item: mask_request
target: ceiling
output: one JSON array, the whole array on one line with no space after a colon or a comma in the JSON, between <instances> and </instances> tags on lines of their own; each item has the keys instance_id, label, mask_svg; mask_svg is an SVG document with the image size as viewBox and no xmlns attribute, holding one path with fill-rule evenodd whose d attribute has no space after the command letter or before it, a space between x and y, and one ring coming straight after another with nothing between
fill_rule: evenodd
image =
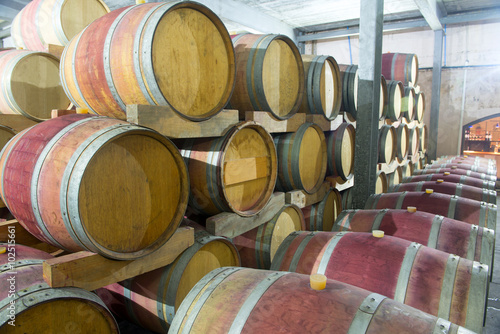
<instances>
[{"instance_id":1,"label":"ceiling","mask_svg":"<svg viewBox=\"0 0 500 334\"><path fill-rule=\"evenodd\" d=\"M247 30L252 32L271 33L283 33L296 36L306 35L301 41L318 39L339 36L338 30L345 34L346 27L351 28L351 33L356 33L355 27L359 25L360 7L360 0L209 0L197 0L212 9L224 22L229 31ZM439 29L445 24L455 24L473 21L500 21L500 1L496 0L384 0L384 29L397 26L401 29L411 28L419 26L434 29ZM8 31L10 23L15 16L30 0L0 0L0 28L5 30L0 34L0 38L8 37ZM103 0L112 10L124 6L135 4L135 0ZM159 2L151 0L146 2Z\"/></svg>"}]
</instances>

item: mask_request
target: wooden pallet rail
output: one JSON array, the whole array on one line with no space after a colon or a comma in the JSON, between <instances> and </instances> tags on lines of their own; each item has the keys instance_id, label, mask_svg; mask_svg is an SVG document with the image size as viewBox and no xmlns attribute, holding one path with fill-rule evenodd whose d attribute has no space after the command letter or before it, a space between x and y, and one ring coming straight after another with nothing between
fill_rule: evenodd
<instances>
[{"instance_id":1,"label":"wooden pallet rail","mask_svg":"<svg viewBox=\"0 0 500 334\"><path fill-rule=\"evenodd\" d=\"M160 248L154 252L141 258L134 260L121 261L108 259L91 252L83 251L58 257L44 261L43 266L43 272L44 280L53 288L70 286L82 288L88 290L94 290L107 285L121 281L156 269L167 265L173 262L185 249L194 244L194 229L190 227L179 227L170 239Z\"/></svg>"}]
</instances>

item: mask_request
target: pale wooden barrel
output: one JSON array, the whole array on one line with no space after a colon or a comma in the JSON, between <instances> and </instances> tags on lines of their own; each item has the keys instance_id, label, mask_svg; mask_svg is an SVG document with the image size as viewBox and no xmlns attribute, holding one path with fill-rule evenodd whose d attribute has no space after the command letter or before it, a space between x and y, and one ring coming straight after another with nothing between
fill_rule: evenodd
<instances>
[{"instance_id":1,"label":"pale wooden barrel","mask_svg":"<svg viewBox=\"0 0 500 334\"><path fill-rule=\"evenodd\" d=\"M396 129L396 157L398 162L401 163L406 159L409 153L410 135L408 126L404 123L400 123L398 127Z\"/></svg>"},{"instance_id":2,"label":"pale wooden barrel","mask_svg":"<svg viewBox=\"0 0 500 334\"><path fill-rule=\"evenodd\" d=\"M109 12L107 5L102 0L33 0L16 15L11 26L11 33L15 46L30 50L41 51L46 51L49 44L64 46L68 44L70 39L82 30L93 21Z\"/></svg>"},{"instance_id":3,"label":"pale wooden barrel","mask_svg":"<svg viewBox=\"0 0 500 334\"><path fill-rule=\"evenodd\" d=\"M194 121L206 120L220 112L228 102L235 83L235 57L231 39L222 21L207 6L191 1L176 3L147 3L117 9L97 19L72 39L61 57L61 78L67 94L76 106L87 108L94 113L122 119L126 118L126 105L138 104L166 106L184 118Z\"/></svg>"},{"instance_id":4,"label":"pale wooden barrel","mask_svg":"<svg viewBox=\"0 0 500 334\"><path fill-rule=\"evenodd\" d=\"M326 119L331 120L335 119L340 110L342 95L342 84L340 78L340 73L338 65L334 58L330 56L301 55L305 74L305 85L304 94L299 112L310 114L319 114L324 115Z\"/></svg>"},{"instance_id":5,"label":"pale wooden barrel","mask_svg":"<svg viewBox=\"0 0 500 334\"><path fill-rule=\"evenodd\" d=\"M304 69L299 50L293 41L288 36L271 34L264 35L254 34L240 34L232 37L236 58L236 74L235 87L230 100L230 107L240 110L240 116L244 116L244 111L266 111L271 112L273 116L279 119L286 119L294 115L298 110L302 102L304 91Z\"/></svg>"},{"instance_id":6,"label":"pale wooden barrel","mask_svg":"<svg viewBox=\"0 0 500 334\"><path fill-rule=\"evenodd\" d=\"M189 206L199 214L212 215L222 212L234 212L242 216L251 216L260 212L268 202L273 192L276 181L278 161L276 154L276 149L271 136L262 126L252 121L238 123L230 128L222 137L210 138L199 138L177 141L188 168L191 188Z\"/></svg>"},{"instance_id":7,"label":"pale wooden barrel","mask_svg":"<svg viewBox=\"0 0 500 334\"><path fill-rule=\"evenodd\" d=\"M418 78L418 59L416 54L392 53L383 53L382 56L382 74L389 80L397 80L408 86L410 83L414 86L416 85Z\"/></svg>"},{"instance_id":8,"label":"pale wooden barrel","mask_svg":"<svg viewBox=\"0 0 500 334\"><path fill-rule=\"evenodd\" d=\"M428 137L427 126L425 125L421 126L423 127L418 127L419 145L419 150L424 153L427 151L427 143Z\"/></svg>"},{"instance_id":9,"label":"pale wooden barrel","mask_svg":"<svg viewBox=\"0 0 500 334\"><path fill-rule=\"evenodd\" d=\"M205 276L190 292L181 306L173 322L169 333L211 333L215 334L232 333L276 333L280 332L292 334L313 333L428 333L443 329L453 333L473 334L469 331L445 320L430 315L377 294L333 280L327 280L325 290L317 291L310 287L310 276L294 273L242 268L221 268L213 271Z\"/></svg>"},{"instance_id":10,"label":"pale wooden barrel","mask_svg":"<svg viewBox=\"0 0 500 334\"><path fill-rule=\"evenodd\" d=\"M379 131L378 154L378 163L385 163L390 164L395 159L396 153L396 131L394 127L389 125L383 125Z\"/></svg>"},{"instance_id":11,"label":"pale wooden barrel","mask_svg":"<svg viewBox=\"0 0 500 334\"><path fill-rule=\"evenodd\" d=\"M403 177L403 178L407 177L411 177L413 173L413 169L414 165L410 162L412 161L407 161L402 165ZM402 181L403 183L403 180Z\"/></svg>"},{"instance_id":12,"label":"pale wooden barrel","mask_svg":"<svg viewBox=\"0 0 500 334\"><path fill-rule=\"evenodd\" d=\"M352 200L353 193L352 188L349 188L341 192L342 206L343 210L348 209L353 209L353 205Z\"/></svg>"},{"instance_id":13,"label":"pale wooden barrel","mask_svg":"<svg viewBox=\"0 0 500 334\"><path fill-rule=\"evenodd\" d=\"M34 121L41 121L51 118L51 109L65 109L69 106L70 102L63 89L59 76L59 62L58 58L48 53L19 50L0 51L0 112L7 114L20 114Z\"/></svg>"},{"instance_id":14,"label":"pale wooden barrel","mask_svg":"<svg viewBox=\"0 0 500 334\"><path fill-rule=\"evenodd\" d=\"M349 113L355 120L357 116L357 112L358 82L359 78L358 69L358 65L339 65L342 81L342 103L341 110Z\"/></svg>"},{"instance_id":15,"label":"pale wooden barrel","mask_svg":"<svg viewBox=\"0 0 500 334\"><path fill-rule=\"evenodd\" d=\"M378 171L377 174L375 188L375 194L377 194L386 193L388 189L388 180L387 175L386 173L382 171Z\"/></svg>"},{"instance_id":16,"label":"pale wooden barrel","mask_svg":"<svg viewBox=\"0 0 500 334\"><path fill-rule=\"evenodd\" d=\"M97 293L110 309L114 313L156 333L168 333L169 327L183 300L198 281L214 269L230 266L240 266L239 252L228 238L213 236L204 231L198 230L195 234L195 243L187 249L171 264L124 281L109 285L97 290Z\"/></svg>"},{"instance_id":17,"label":"pale wooden barrel","mask_svg":"<svg viewBox=\"0 0 500 334\"><path fill-rule=\"evenodd\" d=\"M395 168L394 172L387 174L388 188L389 190L389 188L394 186L400 184L403 178L404 168L403 166L399 166Z\"/></svg>"},{"instance_id":18,"label":"pale wooden barrel","mask_svg":"<svg viewBox=\"0 0 500 334\"><path fill-rule=\"evenodd\" d=\"M419 135L419 131L417 127L412 127L410 128L409 129L409 140L408 151L408 155L412 156L418 154L420 145Z\"/></svg>"},{"instance_id":19,"label":"pale wooden barrel","mask_svg":"<svg viewBox=\"0 0 500 334\"><path fill-rule=\"evenodd\" d=\"M388 97L388 101L385 112L385 117L393 121L398 121L401 117L403 109L402 107L404 95L404 88L403 84L399 81L389 80L387 83Z\"/></svg>"},{"instance_id":20,"label":"pale wooden barrel","mask_svg":"<svg viewBox=\"0 0 500 334\"><path fill-rule=\"evenodd\" d=\"M338 190L332 187L326 194L320 202L309 206L302 209L304 214L306 230L313 231L331 231L333 225L337 217L342 210L342 198Z\"/></svg>"},{"instance_id":21,"label":"pale wooden barrel","mask_svg":"<svg viewBox=\"0 0 500 334\"><path fill-rule=\"evenodd\" d=\"M420 123L422 123L424 119L425 109L425 95L422 91L415 94L415 104L414 109L415 107L415 120L416 120Z\"/></svg>"},{"instance_id":22,"label":"pale wooden barrel","mask_svg":"<svg viewBox=\"0 0 500 334\"><path fill-rule=\"evenodd\" d=\"M286 237L292 232L297 231L305 230L305 225L304 216L300 208L295 205L284 205L271 220L247 232L232 239L240 255L242 266L259 269L269 269L272 261L278 248Z\"/></svg>"},{"instance_id":23,"label":"pale wooden barrel","mask_svg":"<svg viewBox=\"0 0 500 334\"><path fill-rule=\"evenodd\" d=\"M415 89L412 87L404 87L404 95L402 103L402 114L405 119L409 122L413 121L415 116Z\"/></svg>"},{"instance_id":24,"label":"pale wooden barrel","mask_svg":"<svg viewBox=\"0 0 500 334\"><path fill-rule=\"evenodd\" d=\"M327 175L332 176L339 176L342 180L346 181L352 178L354 170L354 161L355 135L356 135L354 126L348 123L343 123L334 131L326 132L327 150L328 163L327 164Z\"/></svg>"},{"instance_id":25,"label":"pale wooden barrel","mask_svg":"<svg viewBox=\"0 0 500 334\"><path fill-rule=\"evenodd\" d=\"M276 187L279 191L290 191L296 189L304 190L308 193L314 193L320 188L325 178L327 166L326 139L324 133L318 125L311 123L305 123L295 132L282 134L274 136L274 142L276 147L278 158L278 177Z\"/></svg>"},{"instance_id":26,"label":"pale wooden barrel","mask_svg":"<svg viewBox=\"0 0 500 334\"><path fill-rule=\"evenodd\" d=\"M7 334L30 333L58 333L77 332L110 334L119 332L118 326L110 311L105 305L94 293L76 287L51 288L43 279L43 261L53 258L50 254L26 246L0 243L0 248L6 248L6 252L0 255L0 332Z\"/></svg>"},{"instance_id":27,"label":"pale wooden barrel","mask_svg":"<svg viewBox=\"0 0 500 334\"><path fill-rule=\"evenodd\" d=\"M74 114L55 118L36 125L17 134L4 148L0 156L0 195L10 211L29 232L44 242L69 251L88 250L113 259L134 259L148 254L158 249L173 235L181 221L186 209L189 195L189 181L185 165L176 146L167 138L152 130L112 118L93 116L86 114Z\"/></svg>"}]
</instances>

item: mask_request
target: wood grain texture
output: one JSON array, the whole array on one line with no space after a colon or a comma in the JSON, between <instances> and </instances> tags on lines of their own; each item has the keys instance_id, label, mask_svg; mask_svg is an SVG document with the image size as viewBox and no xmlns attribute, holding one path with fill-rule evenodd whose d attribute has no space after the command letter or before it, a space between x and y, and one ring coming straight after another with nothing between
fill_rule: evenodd
<instances>
[{"instance_id":1,"label":"wood grain texture","mask_svg":"<svg viewBox=\"0 0 500 334\"><path fill-rule=\"evenodd\" d=\"M151 128L170 138L189 138L212 137L216 137L224 135L230 128L239 122L238 114L238 110L224 110L216 115L206 120L198 122L193 122L181 117L168 106L131 105L127 105L127 121L143 126Z\"/></svg>"},{"instance_id":2,"label":"wood grain texture","mask_svg":"<svg viewBox=\"0 0 500 334\"><path fill-rule=\"evenodd\" d=\"M44 262L43 267L45 281L52 287L58 287L73 286L82 288L90 291L114 283L139 275L166 265L174 261L178 255L194 243L194 231L190 228L180 227L167 242L155 252L136 260L117 261L107 259L97 254L85 251L62 256Z\"/></svg>"},{"instance_id":3,"label":"wood grain texture","mask_svg":"<svg viewBox=\"0 0 500 334\"><path fill-rule=\"evenodd\" d=\"M355 129L351 124L343 123L334 131L325 133L327 144L327 155L328 159L327 168L327 175L336 177L340 177L344 181L346 181L353 177L354 163L355 137Z\"/></svg>"},{"instance_id":4,"label":"wood grain texture","mask_svg":"<svg viewBox=\"0 0 500 334\"><path fill-rule=\"evenodd\" d=\"M269 112L261 111L246 111L245 116L245 120L250 121L254 121L260 124L270 133L290 132L294 132L302 125L306 122L306 115L298 113L285 120L281 120L273 116L273 114Z\"/></svg>"},{"instance_id":5,"label":"wood grain texture","mask_svg":"<svg viewBox=\"0 0 500 334\"><path fill-rule=\"evenodd\" d=\"M322 200L318 203L302 208L304 215L306 226L306 230L313 231L331 231L335 221L342 210L342 197L337 189L332 188L327 192Z\"/></svg>"},{"instance_id":6,"label":"wood grain texture","mask_svg":"<svg viewBox=\"0 0 500 334\"><path fill-rule=\"evenodd\" d=\"M393 53L386 53L382 55L382 75L388 80L397 80L403 82L403 84L407 86L410 82L412 85L416 85L418 80L418 59L415 54Z\"/></svg>"},{"instance_id":7,"label":"wood grain texture","mask_svg":"<svg viewBox=\"0 0 500 334\"><path fill-rule=\"evenodd\" d=\"M283 193L275 192L271 197L269 201L266 205L260 212L253 216L247 217L242 217L234 213L224 212L210 217L206 219L206 227L208 232L217 236L224 236L230 238L237 236L249 231L270 220L274 217L285 204L285 194Z\"/></svg>"}]
</instances>

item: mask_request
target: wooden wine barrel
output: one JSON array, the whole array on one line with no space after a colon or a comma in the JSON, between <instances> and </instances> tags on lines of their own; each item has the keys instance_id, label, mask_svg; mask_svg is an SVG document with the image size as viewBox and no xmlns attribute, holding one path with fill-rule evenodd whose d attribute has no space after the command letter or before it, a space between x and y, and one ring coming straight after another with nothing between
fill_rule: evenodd
<instances>
[{"instance_id":1,"label":"wooden wine barrel","mask_svg":"<svg viewBox=\"0 0 500 334\"><path fill-rule=\"evenodd\" d=\"M441 164L439 163L435 163L430 165L426 166L426 168L433 169L447 168L469 170L474 172L496 176L496 167L483 167L471 164L459 163L445 163Z\"/></svg>"},{"instance_id":2,"label":"wooden wine barrel","mask_svg":"<svg viewBox=\"0 0 500 334\"><path fill-rule=\"evenodd\" d=\"M329 56L301 55L304 68L305 78L305 85L304 94L299 112L309 114L322 114L326 119L331 120L335 119L339 113L341 104L342 94L342 83L340 79L340 71L337 62L333 57Z\"/></svg>"},{"instance_id":3,"label":"wooden wine barrel","mask_svg":"<svg viewBox=\"0 0 500 334\"><path fill-rule=\"evenodd\" d=\"M445 156L438 158L437 162L442 163L458 163L463 162L461 163L471 164L483 167L496 167L496 160L475 156Z\"/></svg>"},{"instance_id":4,"label":"wooden wine barrel","mask_svg":"<svg viewBox=\"0 0 500 334\"><path fill-rule=\"evenodd\" d=\"M273 333L281 332L293 334L306 333L431 333L440 328L451 333L473 333L461 327L380 295L330 279L326 280L326 288L319 291L310 288L310 276L294 273L241 268L221 268L213 271L205 276L190 292L181 306L173 322L169 333Z\"/></svg>"},{"instance_id":5,"label":"wooden wine barrel","mask_svg":"<svg viewBox=\"0 0 500 334\"><path fill-rule=\"evenodd\" d=\"M196 231L195 236L195 243L180 255L169 265L146 273L121 282L109 285L97 290L97 294L108 306L112 312L137 324L144 328L159 333L168 333L170 325L182 302L197 282L214 269L230 266L240 266L240 260L237 249L229 239L210 235L203 231Z\"/></svg>"},{"instance_id":6,"label":"wooden wine barrel","mask_svg":"<svg viewBox=\"0 0 500 334\"><path fill-rule=\"evenodd\" d=\"M416 120L420 123L422 123L424 119L425 109L425 96L424 92L421 91L415 94L415 107L414 105L415 111L415 120Z\"/></svg>"},{"instance_id":7,"label":"wooden wine barrel","mask_svg":"<svg viewBox=\"0 0 500 334\"><path fill-rule=\"evenodd\" d=\"M279 246L288 235L295 231L300 231L305 229L305 225L304 216L300 208L295 205L284 205L271 220L241 235L234 237L232 240L239 252L242 266L259 269L269 269L272 261Z\"/></svg>"},{"instance_id":8,"label":"wooden wine barrel","mask_svg":"<svg viewBox=\"0 0 500 334\"><path fill-rule=\"evenodd\" d=\"M375 193L378 194L384 193L387 192L388 188L388 181L386 173L382 171L377 171L377 174L375 188Z\"/></svg>"},{"instance_id":9,"label":"wooden wine barrel","mask_svg":"<svg viewBox=\"0 0 500 334\"><path fill-rule=\"evenodd\" d=\"M270 270L290 271L309 275L314 273L323 274L330 278L380 294L425 312L445 319L474 331L482 330L487 298L488 275L489 271L488 266L412 242L391 236L375 237L370 233L352 232L294 232L280 245Z\"/></svg>"},{"instance_id":10,"label":"wooden wine barrel","mask_svg":"<svg viewBox=\"0 0 500 334\"><path fill-rule=\"evenodd\" d=\"M419 143L419 150L424 153L427 151L427 141L428 137L427 126L424 125L424 126L416 128L418 129Z\"/></svg>"},{"instance_id":11,"label":"wooden wine barrel","mask_svg":"<svg viewBox=\"0 0 500 334\"><path fill-rule=\"evenodd\" d=\"M355 138L356 132L354 126L348 123L343 123L334 131L325 132L327 147L327 176L339 176L342 180L346 181L352 178L354 169L354 160Z\"/></svg>"},{"instance_id":12,"label":"wooden wine barrel","mask_svg":"<svg viewBox=\"0 0 500 334\"><path fill-rule=\"evenodd\" d=\"M388 97L388 101L385 112L385 117L393 121L397 121L401 118L403 109L402 110L402 105L404 97L404 88L403 84L399 81L389 80L387 83Z\"/></svg>"},{"instance_id":13,"label":"wooden wine barrel","mask_svg":"<svg viewBox=\"0 0 500 334\"><path fill-rule=\"evenodd\" d=\"M396 133L396 157L398 162L401 163L407 158L409 151L410 135L408 126L404 123L400 123L398 127L395 129Z\"/></svg>"},{"instance_id":14,"label":"wooden wine barrel","mask_svg":"<svg viewBox=\"0 0 500 334\"><path fill-rule=\"evenodd\" d=\"M388 190L395 186L400 184L402 179L403 179L403 167L398 165L392 173L387 174L388 188Z\"/></svg>"},{"instance_id":15,"label":"wooden wine barrel","mask_svg":"<svg viewBox=\"0 0 500 334\"><path fill-rule=\"evenodd\" d=\"M420 145L418 128L414 127L410 128L409 126L409 134L408 151L408 155L412 156L418 154Z\"/></svg>"},{"instance_id":16,"label":"wooden wine barrel","mask_svg":"<svg viewBox=\"0 0 500 334\"><path fill-rule=\"evenodd\" d=\"M305 229L311 231L331 231L333 225L338 215L342 210L342 199L338 190L332 187L326 194L320 202L306 207L302 209L305 220Z\"/></svg>"},{"instance_id":17,"label":"wooden wine barrel","mask_svg":"<svg viewBox=\"0 0 500 334\"><path fill-rule=\"evenodd\" d=\"M399 209L414 206L420 211L432 213L459 220L482 227L486 227L496 231L497 208L496 205L456 196L438 193L414 192L405 192L397 192L371 195L366 202L365 209L386 209L384 208Z\"/></svg>"},{"instance_id":18,"label":"wooden wine barrel","mask_svg":"<svg viewBox=\"0 0 500 334\"><path fill-rule=\"evenodd\" d=\"M184 118L195 121L205 120L217 114L227 104L234 86L235 68L235 56L230 37L222 21L207 7L195 2L188 1L179 3L149 3L117 9L96 20L74 38L66 48L61 58L61 78L68 95L76 106L86 108L98 114L125 119L126 105L139 104L167 106Z\"/></svg>"},{"instance_id":19,"label":"wooden wine barrel","mask_svg":"<svg viewBox=\"0 0 500 334\"><path fill-rule=\"evenodd\" d=\"M402 102L402 116L409 122L413 121L415 116L415 91L413 87L404 87L404 96Z\"/></svg>"},{"instance_id":20,"label":"wooden wine barrel","mask_svg":"<svg viewBox=\"0 0 500 334\"><path fill-rule=\"evenodd\" d=\"M378 153L378 163L385 163L390 164L395 159L396 153L396 131L394 127L390 125L383 125L379 130Z\"/></svg>"},{"instance_id":21,"label":"wooden wine barrel","mask_svg":"<svg viewBox=\"0 0 500 334\"><path fill-rule=\"evenodd\" d=\"M333 232L340 231L369 232L376 230L381 230L388 235L419 243L428 247L440 250L450 254L454 254L460 257L486 264L491 269L495 240L495 232L491 229L480 227L460 221L421 211L412 212L408 210L384 209L380 210L344 210L338 217L332 229Z\"/></svg>"},{"instance_id":22,"label":"wooden wine barrel","mask_svg":"<svg viewBox=\"0 0 500 334\"><path fill-rule=\"evenodd\" d=\"M0 51L0 112L6 114L19 114L35 121L40 121L51 118L51 109L66 109L69 105L70 101L65 94L59 76L59 60L54 56L48 53L19 50L9 50L5 51ZM43 75L34 75L34 73L43 73Z\"/></svg>"},{"instance_id":23,"label":"wooden wine barrel","mask_svg":"<svg viewBox=\"0 0 500 334\"><path fill-rule=\"evenodd\" d=\"M342 80L342 101L341 110L349 113L355 120L357 116L357 112L358 80L359 80L358 67L357 65L343 65L339 64L340 71Z\"/></svg>"},{"instance_id":24,"label":"wooden wine barrel","mask_svg":"<svg viewBox=\"0 0 500 334\"><path fill-rule=\"evenodd\" d=\"M254 215L261 211L268 202L274 190L277 176L277 163L276 150L271 136L264 128L253 121L240 123L230 128L224 136L215 138L197 138L176 142L181 149L181 153L185 160L189 172L191 192L190 193L189 206L198 214L213 215L222 212L234 212L242 216L249 216Z\"/></svg>"},{"instance_id":25,"label":"wooden wine barrel","mask_svg":"<svg viewBox=\"0 0 500 334\"><path fill-rule=\"evenodd\" d=\"M424 191L427 189L431 189L436 192L445 194L454 195L479 201L496 204L496 191L483 188L482 189L472 186L464 185L459 183L445 182L442 178L435 181L420 181L409 183L398 184L389 189L389 192L416 191Z\"/></svg>"},{"instance_id":26,"label":"wooden wine barrel","mask_svg":"<svg viewBox=\"0 0 500 334\"><path fill-rule=\"evenodd\" d=\"M488 174L476 172L470 170L454 168L428 168L424 169L414 170L415 175L435 174L439 174L441 173L449 175L449 174L464 175L469 177L476 178L482 180L494 182L496 181L496 176Z\"/></svg>"},{"instance_id":27,"label":"wooden wine barrel","mask_svg":"<svg viewBox=\"0 0 500 334\"><path fill-rule=\"evenodd\" d=\"M16 135L3 150L0 159L0 195L10 211L29 232L44 242L69 251L88 250L113 259L133 259L150 253L162 246L175 232L186 210L189 192L188 176L185 165L177 148L170 140L152 130L115 119L79 114L59 117L43 122Z\"/></svg>"},{"instance_id":28,"label":"wooden wine barrel","mask_svg":"<svg viewBox=\"0 0 500 334\"><path fill-rule=\"evenodd\" d=\"M342 206L343 209L353 209L352 196L352 188L349 188L341 192Z\"/></svg>"},{"instance_id":29,"label":"wooden wine barrel","mask_svg":"<svg viewBox=\"0 0 500 334\"><path fill-rule=\"evenodd\" d=\"M444 180L445 182L449 182L471 186L481 189L495 190L495 182L483 180L471 177L465 175L449 174L440 173L442 174L426 174L409 176L403 179L403 183L409 182L432 181L436 181L440 179Z\"/></svg>"},{"instance_id":30,"label":"wooden wine barrel","mask_svg":"<svg viewBox=\"0 0 500 334\"><path fill-rule=\"evenodd\" d=\"M382 75L384 75L387 80L395 80L400 81L406 86L408 86L410 82L414 87L418 80L418 59L416 54L392 53L386 53L382 55Z\"/></svg>"},{"instance_id":31,"label":"wooden wine barrel","mask_svg":"<svg viewBox=\"0 0 500 334\"><path fill-rule=\"evenodd\" d=\"M300 108L305 90L305 80L303 63L298 48L290 38L284 35L268 34L264 35L254 34L240 34L232 37L236 58L236 84L230 100L231 107L240 111L240 116L244 116L244 112L250 110L271 112L273 116L279 119L287 119L294 115Z\"/></svg>"},{"instance_id":32,"label":"wooden wine barrel","mask_svg":"<svg viewBox=\"0 0 500 334\"><path fill-rule=\"evenodd\" d=\"M402 172L403 178L412 176L413 172L413 167L414 167L411 161L407 161L401 166L402 168ZM403 182L402 179L401 182Z\"/></svg>"},{"instance_id":33,"label":"wooden wine barrel","mask_svg":"<svg viewBox=\"0 0 500 334\"><path fill-rule=\"evenodd\" d=\"M274 135L274 143L276 147L278 159L278 177L276 187L278 191L290 191L296 189L304 190L308 193L312 193L316 192L325 180L327 165L327 150L326 139L324 133L318 125L311 123L304 123L296 132Z\"/></svg>"},{"instance_id":34,"label":"wooden wine barrel","mask_svg":"<svg viewBox=\"0 0 500 334\"><path fill-rule=\"evenodd\" d=\"M66 46L71 38L82 30L93 21L109 12L107 5L102 0L65 0L61 1L51 0L34 0L24 7L14 19L11 28L11 33L15 46L30 50L41 51L46 51L49 44Z\"/></svg>"},{"instance_id":35,"label":"wooden wine barrel","mask_svg":"<svg viewBox=\"0 0 500 334\"><path fill-rule=\"evenodd\" d=\"M68 287L53 289L43 280L43 261L52 258L50 254L25 246L8 244L4 243L0 247L6 247L6 252L0 255L0 332L8 334L27 333L64 333L71 329L83 330L88 333L119 333L119 328L111 313L104 304L94 293L78 288Z\"/></svg>"},{"instance_id":36,"label":"wooden wine barrel","mask_svg":"<svg viewBox=\"0 0 500 334\"><path fill-rule=\"evenodd\" d=\"M389 101L387 82L384 76L382 74L381 79L380 95L379 110L379 120L381 120L385 118L386 117L385 112L387 109Z\"/></svg>"}]
</instances>

